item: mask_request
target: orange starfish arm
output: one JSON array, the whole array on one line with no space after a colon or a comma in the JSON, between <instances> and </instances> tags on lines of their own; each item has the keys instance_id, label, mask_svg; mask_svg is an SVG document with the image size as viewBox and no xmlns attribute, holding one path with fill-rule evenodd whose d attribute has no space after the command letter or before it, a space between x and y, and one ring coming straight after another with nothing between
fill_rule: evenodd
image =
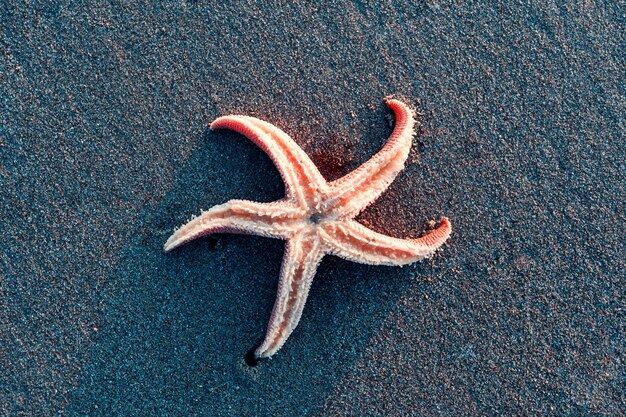
<instances>
[{"instance_id":1,"label":"orange starfish arm","mask_svg":"<svg viewBox=\"0 0 626 417\"><path fill-rule=\"evenodd\" d=\"M282 200L270 203L261 203L243 200L232 200L224 204L216 206L190 221L175 232L167 241L163 247L166 252L194 239L212 233L224 232L250 234L285 239L289 238L293 232L290 226L297 221L297 217L301 215L301 210Z\"/></svg>"},{"instance_id":2,"label":"orange starfish arm","mask_svg":"<svg viewBox=\"0 0 626 417\"><path fill-rule=\"evenodd\" d=\"M337 222L324 226L323 238L328 248L328 252L345 259L362 263L376 265L403 265L415 262L429 256L447 240L451 232L451 226L449 220L443 217L439 227L423 237L415 239L399 239L377 233L355 221Z\"/></svg>"},{"instance_id":3,"label":"orange starfish arm","mask_svg":"<svg viewBox=\"0 0 626 417\"><path fill-rule=\"evenodd\" d=\"M355 216L383 193L403 168L411 147L415 121L412 110L398 100L390 99L385 102L394 112L396 120L393 132L387 142L379 152L355 170L343 177L330 183L329 197L340 214L349 217Z\"/></svg>"},{"instance_id":4,"label":"orange starfish arm","mask_svg":"<svg viewBox=\"0 0 626 417\"><path fill-rule=\"evenodd\" d=\"M324 254L320 240L315 234L302 231L288 241L282 265L276 300L274 305L265 339L255 352L257 358L269 357L279 350L298 324L307 298L312 281L318 266Z\"/></svg>"},{"instance_id":5,"label":"orange starfish arm","mask_svg":"<svg viewBox=\"0 0 626 417\"><path fill-rule=\"evenodd\" d=\"M218 118L211 124L210 129L230 129L245 136L257 145L270 157L282 176L286 189L286 197L291 199L295 197L300 205L312 206L316 203L311 198L315 193L326 189L326 182L306 153L282 130L271 124L253 117L233 115Z\"/></svg>"}]
</instances>

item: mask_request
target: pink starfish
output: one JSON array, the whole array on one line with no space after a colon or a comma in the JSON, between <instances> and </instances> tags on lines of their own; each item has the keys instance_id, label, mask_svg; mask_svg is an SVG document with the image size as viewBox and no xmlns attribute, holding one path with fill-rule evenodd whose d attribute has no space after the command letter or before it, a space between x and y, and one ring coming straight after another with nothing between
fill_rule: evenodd
<instances>
[{"instance_id":1,"label":"pink starfish","mask_svg":"<svg viewBox=\"0 0 626 417\"><path fill-rule=\"evenodd\" d=\"M286 198L270 203L235 200L213 207L177 230L165 243L164 250L169 251L191 240L207 234L225 232L251 234L287 240L276 299L264 341L255 351L255 358L270 357L280 349L299 322L317 266L325 254L332 254L351 261L375 265L406 265L429 256L444 243L451 233L451 227L447 218L442 218L438 228L418 239L398 239L372 231L354 220L355 216L382 194L403 168L411 146L415 121L411 110L399 100L390 99L385 102L394 111L396 122L392 135L382 149L368 161L352 172L332 182L327 182L307 155L286 133L271 124L253 117L233 115L218 118L211 124L210 129L231 129L247 137L268 154L282 175L286 188Z\"/></svg>"}]
</instances>

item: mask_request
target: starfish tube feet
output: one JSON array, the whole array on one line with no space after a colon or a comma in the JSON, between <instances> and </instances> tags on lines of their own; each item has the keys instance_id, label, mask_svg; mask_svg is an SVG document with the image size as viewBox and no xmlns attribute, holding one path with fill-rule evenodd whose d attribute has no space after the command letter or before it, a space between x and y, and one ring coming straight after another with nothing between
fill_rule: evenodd
<instances>
[{"instance_id":1,"label":"starfish tube feet","mask_svg":"<svg viewBox=\"0 0 626 417\"><path fill-rule=\"evenodd\" d=\"M436 229L432 230L426 235L417 239L411 239L415 242L429 248L433 252L439 248L448 239L450 235L452 230L450 222L447 217L443 217L440 221L439 225Z\"/></svg>"}]
</instances>

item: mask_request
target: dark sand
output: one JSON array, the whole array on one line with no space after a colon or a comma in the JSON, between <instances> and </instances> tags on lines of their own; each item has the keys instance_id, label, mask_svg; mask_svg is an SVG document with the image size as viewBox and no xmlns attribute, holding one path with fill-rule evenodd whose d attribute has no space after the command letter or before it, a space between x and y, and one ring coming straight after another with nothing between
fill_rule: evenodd
<instances>
[{"instance_id":1,"label":"dark sand","mask_svg":"<svg viewBox=\"0 0 626 417\"><path fill-rule=\"evenodd\" d=\"M216 2L191 1L72 4L68 2L34 2L29 6L3 0L0 6L0 222L0 416L442 416L495 415L616 416L625 414L625 163L626 59L625 10L615 2L582 2L564 7L474 1L458 7L410 2L335 4L320 6L244 2L225 7ZM218 235L196 241L168 255L161 248L169 234L192 215L234 197L268 201L282 197L283 184L268 158L252 144L234 133L210 133L206 125L217 116L235 112L261 117L285 129L312 157L329 180L351 171L379 149L392 129L382 97L397 93L424 113L408 166L384 196L359 217L366 225L396 236L416 236L428 221L447 214L455 231L448 244L431 260L404 268L362 266L329 257L321 265L299 327L276 357L250 369L242 358L263 336L274 298L283 247L280 241L244 236Z\"/></svg>"}]
</instances>

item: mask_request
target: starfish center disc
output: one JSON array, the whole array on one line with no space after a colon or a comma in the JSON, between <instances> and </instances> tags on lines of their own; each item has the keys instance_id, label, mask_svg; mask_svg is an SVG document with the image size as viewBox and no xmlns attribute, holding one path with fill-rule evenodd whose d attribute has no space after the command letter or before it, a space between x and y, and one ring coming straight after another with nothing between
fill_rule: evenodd
<instances>
[{"instance_id":1,"label":"starfish center disc","mask_svg":"<svg viewBox=\"0 0 626 417\"><path fill-rule=\"evenodd\" d=\"M309 220L311 223L318 224L323 220L324 216L322 213L316 212L310 216Z\"/></svg>"}]
</instances>

